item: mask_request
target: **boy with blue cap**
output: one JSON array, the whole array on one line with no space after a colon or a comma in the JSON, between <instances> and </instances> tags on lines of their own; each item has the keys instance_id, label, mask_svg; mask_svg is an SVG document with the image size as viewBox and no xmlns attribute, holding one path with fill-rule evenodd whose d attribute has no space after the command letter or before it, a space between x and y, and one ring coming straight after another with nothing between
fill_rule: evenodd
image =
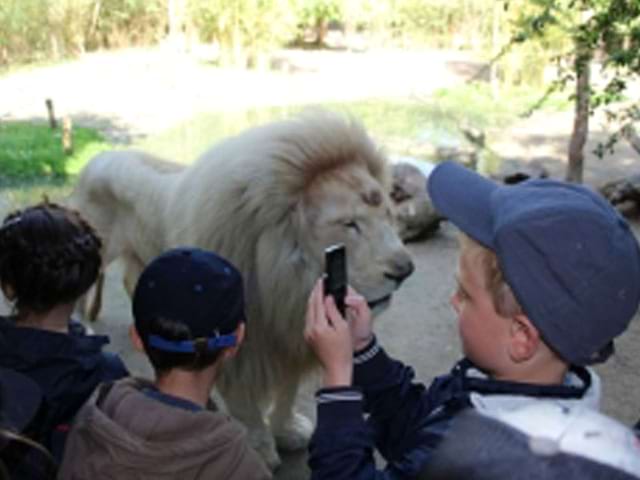
<instances>
[{"instance_id":1,"label":"boy with blue cap","mask_svg":"<svg viewBox=\"0 0 640 480\"><path fill-rule=\"evenodd\" d=\"M640 252L636 238L625 221L601 196L584 186L549 180L533 180L510 186L502 186L450 161L438 165L429 176L427 188L435 208L462 231L456 290L450 301L457 315L464 357L448 374L436 378L428 389L413 382L414 370L387 356L372 333L370 313L364 299L352 291L347 297L348 322L343 321L332 299L323 295L321 281L316 285L309 301L305 336L324 367L324 386L317 392L318 422L310 447L310 464L313 479L393 479L420 478L455 416L469 407L489 415L518 408L533 402L549 402L568 407L599 408L599 379L587 365L605 360L613 352L613 339L624 331L640 303ZM384 471L376 471L372 449L376 448L388 463Z\"/></svg>"},{"instance_id":2,"label":"boy with blue cap","mask_svg":"<svg viewBox=\"0 0 640 480\"><path fill-rule=\"evenodd\" d=\"M230 263L215 253L195 248L177 248L164 253L152 261L141 274L133 295L134 324L130 333L135 347L146 354L155 372L155 382L132 378L101 386L79 413L69 438L60 474L61 478L176 479L185 480L219 478L243 480L272 478L270 472L249 445L243 428L227 415L219 411L209 396L225 360L233 357L243 340L245 324L243 279L239 271Z\"/></svg>"}]
</instances>

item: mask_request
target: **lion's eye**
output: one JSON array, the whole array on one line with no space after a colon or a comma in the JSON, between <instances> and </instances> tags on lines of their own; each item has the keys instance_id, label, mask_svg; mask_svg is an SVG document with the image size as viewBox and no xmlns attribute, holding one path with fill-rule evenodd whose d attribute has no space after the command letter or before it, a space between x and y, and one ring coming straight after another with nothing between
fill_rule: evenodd
<instances>
[{"instance_id":1,"label":"lion's eye","mask_svg":"<svg viewBox=\"0 0 640 480\"><path fill-rule=\"evenodd\" d=\"M358 224L355 220L351 220L344 223L344 226L348 228L353 229L357 232L360 233L360 228Z\"/></svg>"}]
</instances>

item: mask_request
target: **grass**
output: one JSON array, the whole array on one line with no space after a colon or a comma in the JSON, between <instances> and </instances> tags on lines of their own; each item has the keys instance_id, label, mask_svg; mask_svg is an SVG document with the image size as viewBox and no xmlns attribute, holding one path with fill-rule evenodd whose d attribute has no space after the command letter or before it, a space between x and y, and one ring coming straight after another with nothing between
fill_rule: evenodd
<instances>
[{"instance_id":1,"label":"grass","mask_svg":"<svg viewBox=\"0 0 640 480\"><path fill-rule=\"evenodd\" d=\"M74 178L84 165L96 154L112 147L97 130L83 127L73 127L73 152L67 156L63 150L60 129L52 130L47 124L31 122L0 122L0 211L4 212L23 205L39 201L45 195L52 200L57 200L65 196L70 190Z\"/></svg>"},{"instance_id":2,"label":"grass","mask_svg":"<svg viewBox=\"0 0 640 480\"><path fill-rule=\"evenodd\" d=\"M73 139L73 153L67 154L63 151L62 142L62 133L60 129L52 130L47 124L28 122L2 122L0 126L0 184L8 181L42 179L63 179L68 176L77 174L90 158L99 152L112 147L97 130L83 127L74 127L72 135Z\"/></svg>"}]
</instances>

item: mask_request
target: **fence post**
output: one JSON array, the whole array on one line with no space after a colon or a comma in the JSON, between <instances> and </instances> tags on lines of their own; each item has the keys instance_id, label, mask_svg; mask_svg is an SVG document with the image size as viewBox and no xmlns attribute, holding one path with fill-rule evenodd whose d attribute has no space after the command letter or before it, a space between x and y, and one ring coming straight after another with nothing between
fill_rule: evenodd
<instances>
[{"instance_id":1,"label":"fence post","mask_svg":"<svg viewBox=\"0 0 640 480\"><path fill-rule=\"evenodd\" d=\"M72 120L70 116L65 116L63 120L63 124L62 141L63 149L65 154L70 155L73 151L73 141Z\"/></svg>"},{"instance_id":2,"label":"fence post","mask_svg":"<svg viewBox=\"0 0 640 480\"><path fill-rule=\"evenodd\" d=\"M49 123L50 127L52 130L57 128L57 122L55 116L54 110L53 103L51 99L46 99L45 104L46 102L46 106L48 113Z\"/></svg>"}]
</instances>

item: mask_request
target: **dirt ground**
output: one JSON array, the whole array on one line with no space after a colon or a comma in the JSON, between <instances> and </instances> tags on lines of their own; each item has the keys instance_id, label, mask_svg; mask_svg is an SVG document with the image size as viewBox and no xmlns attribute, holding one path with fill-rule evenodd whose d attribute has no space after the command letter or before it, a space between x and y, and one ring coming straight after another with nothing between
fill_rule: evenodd
<instances>
[{"instance_id":1,"label":"dirt ground","mask_svg":"<svg viewBox=\"0 0 640 480\"><path fill-rule=\"evenodd\" d=\"M43 118L45 97L53 97L61 112L73 115L75 120L102 128L112 139L123 141L161 131L199 112L246 106L269 105L394 95L423 94L436 87L464 81L477 69L478 63L457 53L433 52L426 54L380 52L368 55L345 52L318 53L316 58L289 54L290 73L249 73L212 70L172 52L135 50L118 54L97 54L78 61L47 68L25 71L0 78L0 118ZM452 290L457 247L454 228L445 223L432 239L409 245L417 269L397 293L390 309L378 319L376 329L382 343L390 353L415 367L418 379L428 382L437 374L445 372L459 357L456 321L447 300ZM489 141L494 149L507 159L504 168L535 160L545 165L554 177L562 177L565 168L564 159L571 123L571 113L561 114L538 114L517 124ZM629 424L640 416L640 358L637 354L640 343L640 327L637 317L629 330L619 339L617 355L598 371L602 374L604 386L604 411ZM126 330L131 321L129 301L119 281L120 269L117 265L109 271L103 315L95 325L95 330L110 334L113 349L123 356L133 372L148 375L149 368L144 359L130 348ZM626 146L610 158L601 161L590 155L586 161L585 182L594 185L639 170L638 161ZM285 456L285 463L276 475L278 479L299 479L307 476L304 452ZM314 418L313 392L316 380L311 379L300 394L299 409ZM640 224L633 222L634 231L640 235ZM385 75L392 64L394 75Z\"/></svg>"}]
</instances>

